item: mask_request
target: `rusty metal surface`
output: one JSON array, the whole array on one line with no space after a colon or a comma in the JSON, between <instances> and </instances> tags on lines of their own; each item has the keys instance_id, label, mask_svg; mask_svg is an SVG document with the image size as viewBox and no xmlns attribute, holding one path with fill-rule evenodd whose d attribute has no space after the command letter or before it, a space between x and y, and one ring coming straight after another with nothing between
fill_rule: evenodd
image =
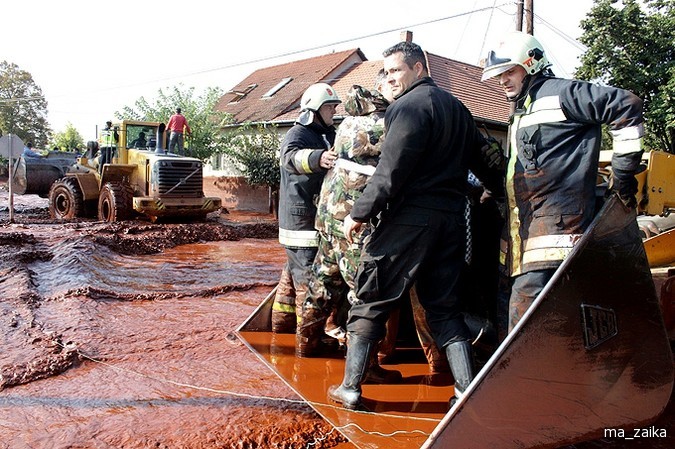
<instances>
[{"instance_id":1,"label":"rusty metal surface","mask_svg":"<svg viewBox=\"0 0 675 449\"><path fill-rule=\"evenodd\" d=\"M618 201L611 199L525 316L496 352L468 390L467 394L443 420L423 448L545 448L602 437L604 429L629 428L646 425L654 421L667 405L673 386L673 359L642 242L639 237L634 213L628 213Z\"/></svg>"}]
</instances>

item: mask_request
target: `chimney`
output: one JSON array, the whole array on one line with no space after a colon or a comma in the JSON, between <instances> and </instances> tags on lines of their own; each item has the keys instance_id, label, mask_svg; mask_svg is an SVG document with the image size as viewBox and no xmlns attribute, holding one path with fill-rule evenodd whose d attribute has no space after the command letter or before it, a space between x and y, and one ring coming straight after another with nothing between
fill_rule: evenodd
<instances>
[{"instance_id":1,"label":"chimney","mask_svg":"<svg viewBox=\"0 0 675 449\"><path fill-rule=\"evenodd\" d=\"M412 42L412 39L413 35L412 31L402 31L400 34L400 40L403 42Z\"/></svg>"}]
</instances>

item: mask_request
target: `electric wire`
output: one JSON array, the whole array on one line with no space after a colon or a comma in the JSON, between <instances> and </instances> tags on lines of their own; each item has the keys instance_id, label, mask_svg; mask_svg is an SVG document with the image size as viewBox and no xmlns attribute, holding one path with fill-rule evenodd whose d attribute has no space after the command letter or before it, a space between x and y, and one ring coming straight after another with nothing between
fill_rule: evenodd
<instances>
[{"instance_id":1,"label":"electric wire","mask_svg":"<svg viewBox=\"0 0 675 449\"><path fill-rule=\"evenodd\" d=\"M90 95L95 93L99 93L158 83L180 78L186 78L230 69L248 65L286 57L352 42L362 40L373 38L403 29L414 28L428 25L473 14L493 9L494 5L439 18L425 21L413 24L349 38L325 44L321 44L307 48L294 50L278 54L270 55L230 64L224 66L176 75L138 82L98 89L81 94ZM0 103L16 101L22 101L22 98L0 100ZM52 99L71 95L69 94L62 94L60 95L51 96ZM506 2L496 6L499 7L507 5L513 2Z\"/></svg>"},{"instance_id":2,"label":"electric wire","mask_svg":"<svg viewBox=\"0 0 675 449\"><path fill-rule=\"evenodd\" d=\"M143 378L180 387L243 398L298 405L309 405L313 408L319 407L345 411L343 407L326 403L277 397L236 392L231 390L216 389L168 379L118 366L87 354L80 350L72 343L66 345L57 340L55 343L64 349L76 352L80 357L113 370L131 374ZM429 433L417 429L385 433L366 430L354 423L350 423L343 426L334 426L331 431L318 437L307 444L307 449L324 440L335 430L341 431L353 427L365 434L387 437L404 434L417 434L429 437ZM384 413L377 413L377 415L393 419L404 419L408 421L416 421L431 422L435 424L440 423L439 419L406 416ZM350 410L350 413L372 415L373 412L354 410Z\"/></svg>"}]
</instances>

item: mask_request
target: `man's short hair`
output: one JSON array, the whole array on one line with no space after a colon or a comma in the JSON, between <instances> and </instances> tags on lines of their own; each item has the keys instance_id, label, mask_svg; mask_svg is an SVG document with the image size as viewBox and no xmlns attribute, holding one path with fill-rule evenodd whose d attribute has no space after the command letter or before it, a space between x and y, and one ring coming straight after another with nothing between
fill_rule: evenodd
<instances>
[{"instance_id":1,"label":"man's short hair","mask_svg":"<svg viewBox=\"0 0 675 449\"><path fill-rule=\"evenodd\" d=\"M403 54L403 60L411 69L419 61L422 65L424 70L428 72L425 53L420 46L412 42L402 41L387 49L382 53L385 58L399 52Z\"/></svg>"},{"instance_id":2,"label":"man's short hair","mask_svg":"<svg viewBox=\"0 0 675 449\"><path fill-rule=\"evenodd\" d=\"M179 107L177 108L176 109L176 113L181 113L181 108Z\"/></svg>"}]
</instances>

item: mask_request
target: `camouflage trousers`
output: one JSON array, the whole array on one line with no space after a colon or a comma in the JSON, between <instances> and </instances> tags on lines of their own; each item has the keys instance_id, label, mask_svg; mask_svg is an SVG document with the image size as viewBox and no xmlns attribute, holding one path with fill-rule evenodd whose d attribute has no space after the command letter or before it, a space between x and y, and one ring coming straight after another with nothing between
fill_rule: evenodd
<instances>
[{"instance_id":1,"label":"camouflage trousers","mask_svg":"<svg viewBox=\"0 0 675 449\"><path fill-rule=\"evenodd\" d=\"M339 340L343 340L344 326L350 306L357 299L355 293L355 278L360 259L362 245L359 239L355 239L355 243L349 244L345 238L321 232L319 246L312 270L305 307L321 310L327 319L325 330L327 334Z\"/></svg>"}]
</instances>

